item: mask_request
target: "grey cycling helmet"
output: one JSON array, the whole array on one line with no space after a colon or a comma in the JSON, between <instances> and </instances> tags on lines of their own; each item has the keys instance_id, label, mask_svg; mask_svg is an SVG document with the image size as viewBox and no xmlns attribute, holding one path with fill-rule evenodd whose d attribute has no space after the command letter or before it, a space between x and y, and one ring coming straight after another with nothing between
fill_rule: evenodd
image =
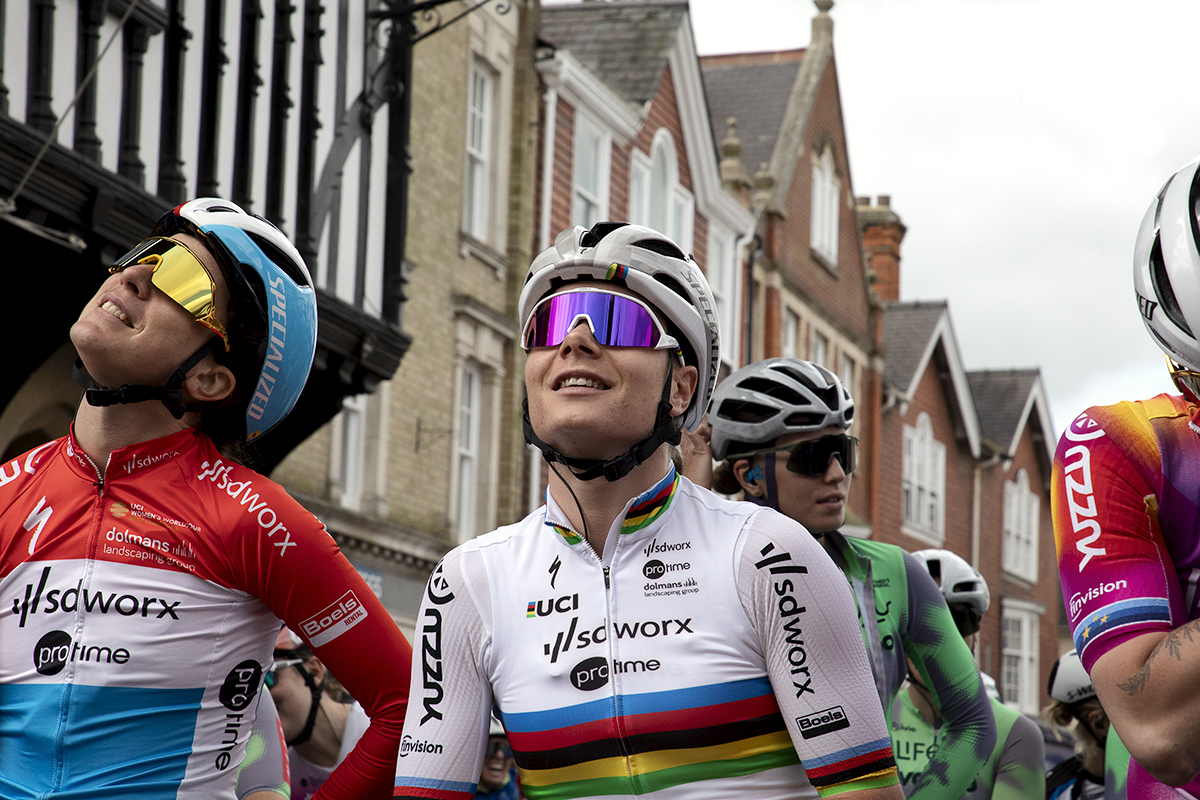
<instances>
[{"instance_id":1,"label":"grey cycling helmet","mask_svg":"<svg viewBox=\"0 0 1200 800\"><path fill-rule=\"evenodd\" d=\"M837 376L824 367L795 358L771 358L747 366L729 375L715 390L708 418L711 429L711 447L714 459L723 460L729 455L731 443L758 444L773 442L782 435L818 431L830 426L849 428L854 415L854 401Z\"/></svg>"},{"instance_id":2,"label":"grey cycling helmet","mask_svg":"<svg viewBox=\"0 0 1200 800\"><path fill-rule=\"evenodd\" d=\"M939 586L961 633L968 635L977 631L981 620L990 605L990 592L986 581L978 571L959 555L947 549L926 549L911 553L927 570ZM960 610L965 607L965 616Z\"/></svg>"},{"instance_id":3,"label":"grey cycling helmet","mask_svg":"<svg viewBox=\"0 0 1200 800\"><path fill-rule=\"evenodd\" d=\"M1058 658L1052 667L1049 675L1047 691L1051 698L1060 702L1071 705L1096 696L1091 680L1083 666L1076 650L1072 649Z\"/></svg>"},{"instance_id":4,"label":"grey cycling helmet","mask_svg":"<svg viewBox=\"0 0 1200 800\"><path fill-rule=\"evenodd\" d=\"M1136 240L1133 268L1134 284L1142 320L1155 342L1173 362L1189 371L1200 371L1200 219L1200 161L1194 160L1171 176L1159 192L1144 216ZM1176 375L1176 384L1192 400L1200 402L1200 383L1195 376Z\"/></svg>"}]
</instances>

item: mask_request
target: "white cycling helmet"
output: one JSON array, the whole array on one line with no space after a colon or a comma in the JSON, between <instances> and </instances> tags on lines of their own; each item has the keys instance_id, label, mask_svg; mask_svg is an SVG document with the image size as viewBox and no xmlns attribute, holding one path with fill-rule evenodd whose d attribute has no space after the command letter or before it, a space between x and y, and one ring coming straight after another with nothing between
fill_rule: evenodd
<instances>
[{"instance_id":1,"label":"white cycling helmet","mask_svg":"<svg viewBox=\"0 0 1200 800\"><path fill-rule=\"evenodd\" d=\"M1091 680L1084 668L1076 651L1072 649L1058 658L1052 667L1049 675L1047 691L1051 698L1060 702L1071 705L1096 696Z\"/></svg>"},{"instance_id":2,"label":"white cycling helmet","mask_svg":"<svg viewBox=\"0 0 1200 800\"><path fill-rule=\"evenodd\" d=\"M536 435L526 407L523 424L526 441L538 447L547 461L565 464L583 481L603 476L611 482L620 479L665 443L679 444L681 427L695 430L704 418L719 366L719 329L714 298L705 277L693 260L667 237L647 227L620 222L601 222L588 229L577 226L558 235L554 246L541 252L532 263L517 305L522 332L539 301L567 283L580 280L611 281L626 288L652 305L664 316L681 349L685 363L698 369L698 384L686 412L677 417L670 416L669 385L665 385L651 433L618 458L605 460L576 458L560 453Z\"/></svg>"},{"instance_id":3,"label":"white cycling helmet","mask_svg":"<svg viewBox=\"0 0 1200 800\"><path fill-rule=\"evenodd\" d=\"M1134 284L1142 320L1155 342L1170 359L1187 370L1200 371L1200 221L1200 161L1194 160L1173 174L1161 189L1144 216L1136 240L1133 268ZM1200 383L1192 376L1176 375L1176 384L1195 401L1200 402Z\"/></svg>"},{"instance_id":4,"label":"white cycling helmet","mask_svg":"<svg viewBox=\"0 0 1200 800\"><path fill-rule=\"evenodd\" d=\"M854 412L854 401L836 375L821 366L795 358L772 358L746 366L728 376L715 390L708 418L711 429L711 449L715 459L722 460L728 457L731 443L759 444L771 442L786 434L818 431L830 426L850 427Z\"/></svg>"},{"instance_id":5,"label":"white cycling helmet","mask_svg":"<svg viewBox=\"0 0 1200 800\"><path fill-rule=\"evenodd\" d=\"M961 633L968 635L977 631L980 621L990 605L990 592L986 581L978 571L959 555L947 549L926 549L911 553L926 569L938 585L953 615ZM955 607L965 607L967 614L965 619Z\"/></svg>"},{"instance_id":6,"label":"white cycling helmet","mask_svg":"<svg viewBox=\"0 0 1200 800\"><path fill-rule=\"evenodd\" d=\"M576 280L612 281L623 285L647 301L665 316L670 324L683 338L685 361L699 370L697 388L690 405L682 418L682 426L694 431L703 419L719 368L719 331L715 300L706 278L694 261L669 238L651 228L620 222L601 222L588 229L578 226L559 233L554 246L537 255L530 268L518 304L518 315L523 331L534 308L543 297L563 283Z\"/></svg>"}]
</instances>

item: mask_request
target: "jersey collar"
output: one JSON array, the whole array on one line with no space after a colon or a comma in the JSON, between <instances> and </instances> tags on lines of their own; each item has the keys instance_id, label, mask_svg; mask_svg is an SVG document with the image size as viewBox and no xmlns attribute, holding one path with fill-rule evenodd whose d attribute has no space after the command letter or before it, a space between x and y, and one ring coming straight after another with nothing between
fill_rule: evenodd
<instances>
[{"instance_id":1,"label":"jersey collar","mask_svg":"<svg viewBox=\"0 0 1200 800\"><path fill-rule=\"evenodd\" d=\"M163 437L138 443L113 451L110 455L104 473L105 480L109 481L142 473L159 465L173 461L196 446L198 431L194 428L188 428ZM67 444L69 460L86 474L93 473L94 469L78 444L72 428Z\"/></svg>"},{"instance_id":2,"label":"jersey collar","mask_svg":"<svg viewBox=\"0 0 1200 800\"><path fill-rule=\"evenodd\" d=\"M661 480L645 492L632 499L618 519L620 524L615 532L619 535L627 535L650 527L664 516L675 498L680 482L680 477L672 463L669 470ZM571 547L584 541L584 537L572 529L565 515L555 501L547 486L544 524L552 529Z\"/></svg>"}]
</instances>

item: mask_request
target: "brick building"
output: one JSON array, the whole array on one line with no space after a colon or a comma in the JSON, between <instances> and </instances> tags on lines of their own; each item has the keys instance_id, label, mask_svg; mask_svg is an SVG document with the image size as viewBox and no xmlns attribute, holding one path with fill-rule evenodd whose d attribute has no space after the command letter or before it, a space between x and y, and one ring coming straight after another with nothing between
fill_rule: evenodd
<instances>
[{"instance_id":1,"label":"brick building","mask_svg":"<svg viewBox=\"0 0 1200 800\"><path fill-rule=\"evenodd\" d=\"M876 474L880 386L879 338L881 309L873 297L856 213L833 47L832 1L818 0L810 45L803 50L708 56L701 59L714 139L721 140L727 182L741 182L757 215L755 234L741 273L742 288L735 333L740 343L737 366L773 356L799 357L819 363L838 374L856 398L858 408L852 432L865 444L861 452L859 475ZM853 482L848 504L848 532L868 536L874 514L873 477Z\"/></svg>"},{"instance_id":2,"label":"brick building","mask_svg":"<svg viewBox=\"0 0 1200 800\"><path fill-rule=\"evenodd\" d=\"M931 547L951 549L978 568L989 584L993 604L983 622L976 653L981 669L994 677L1004 700L1024 712L1035 714L1049 701L1045 691L1049 670L1058 654L1061 599L1050 518L1049 491L1054 435L1040 370L968 371L958 345L947 302L899 302L899 248L904 226L886 199L877 206L861 201L859 211L885 311L883 328L884 376L878 480L879 505L872 536L912 551Z\"/></svg>"},{"instance_id":3,"label":"brick building","mask_svg":"<svg viewBox=\"0 0 1200 800\"><path fill-rule=\"evenodd\" d=\"M710 132L707 104L685 0L628 1L544 6L536 66L542 85L536 240L538 249L550 246L555 235L573 225L590 226L600 220L613 219L648 225L671 236L704 269L716 297L721 322L723 371L737 365L737 317L740 301L740 253L752 237L754 221L746 195L726 190ZM533 451L527 501L530 508L541 502L541 454Z\"/></svg>"},{"instance_id":4,"label":"brick building","mask_svg":"<svg viewBox=\"0 0 1200 800\"><path fill-rule=\"evenodd\" d=\"M414 49L405 318L413 343L392 380L381 382L375 392L348 398L340 414L294 451L272 475L327 523L360 571L376 577L387 603L410 636L424 582L438 559L455 544L520 517L525 453L520 431L521 363L515 319L516 298L532 253L534 121L537 108L532 60L539 8L537 2L483 6L420 40ZM447 19L471 6L453 2L442 10Z\"/></svg>"}]
</instances>

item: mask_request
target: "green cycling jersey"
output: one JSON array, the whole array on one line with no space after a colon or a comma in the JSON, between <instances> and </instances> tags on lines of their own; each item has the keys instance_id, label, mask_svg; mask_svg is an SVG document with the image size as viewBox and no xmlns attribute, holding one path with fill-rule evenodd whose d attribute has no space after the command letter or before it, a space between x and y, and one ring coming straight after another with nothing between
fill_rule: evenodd
<instances>
[{"instance_id":1,"label":"green cycling jersey","mask_svg":"<svg viewBox=\"0 0 1200 800\"><path fill-rule=\"evenodd\" d=\"M902 548L887 543L847 537L835 531L821 536L826 550L849 581L858 607L863 636L882 705L889 722L893 703L906 679L910 659L942 710L944 720L937 749L921 773L912 775L903 788L908 798L957 798L965 794L986 763L996 744L996 727L991 706L970 650L959 633L940 590L920 563Z\"/></svg>"},{"instance_id":2,"label":"green cycling jersey","mask_svg":"<svg viewBox=\"0 0 1200 800\"><path fill-rule=\"evenodd\" d=\"M1031 719L993 699L991 703L997 727L997 743L973 782L962 796L963 800L1030 800L1043 797L1045 792L1045 771L1044 740L1039 726ZM930 724L916 707L908 691L902 691L894 702L889 726L902 785L907 786L920 774L926 770L930 759L937 757L941 746L941 727Z\"/></svg>"}]
</instances>

